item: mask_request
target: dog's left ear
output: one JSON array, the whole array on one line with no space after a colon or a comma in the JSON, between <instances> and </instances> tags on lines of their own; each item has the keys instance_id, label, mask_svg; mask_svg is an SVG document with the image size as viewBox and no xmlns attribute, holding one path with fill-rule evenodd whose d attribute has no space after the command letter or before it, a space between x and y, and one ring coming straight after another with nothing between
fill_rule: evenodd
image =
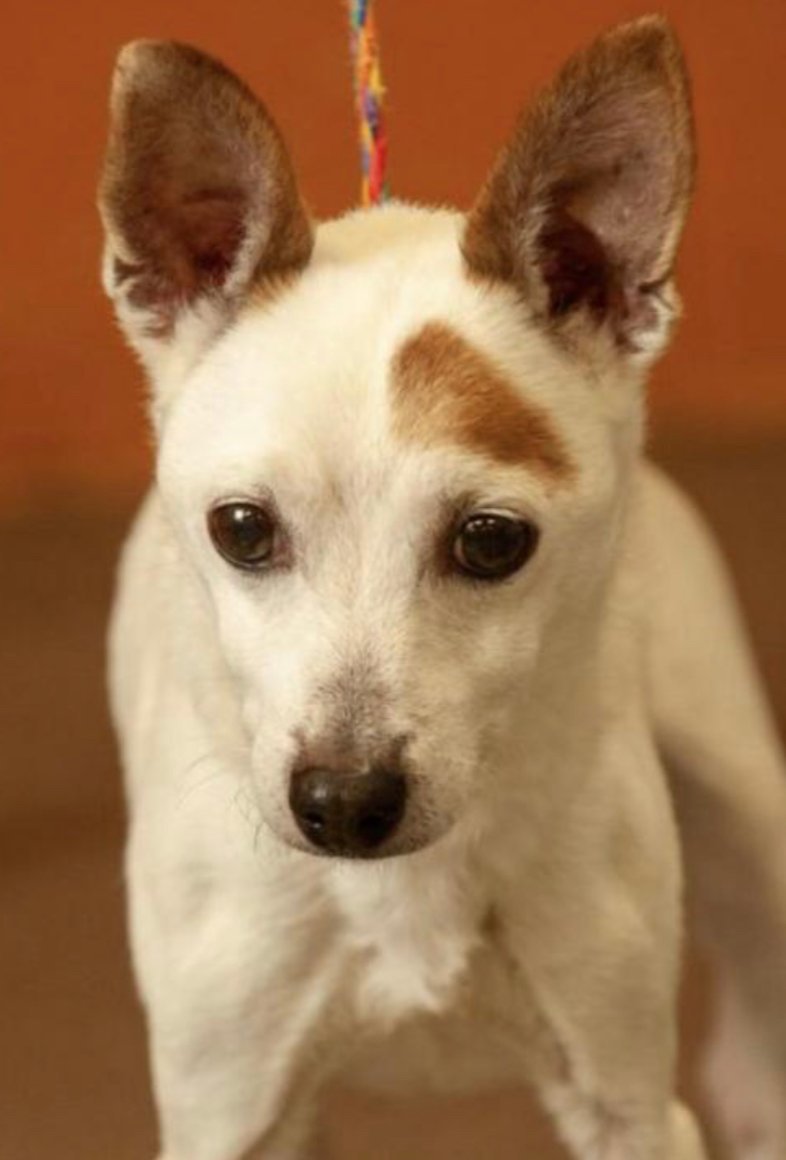
<instances>
[{"instance_id":1,"label":"dog's left ear","mask_svg":"<svg viewBox=\"0 0 786 1160\"><path fill-rule=\"evenodd\" d=\"M568 63L554 82L524 115L510 143L500 157L468 218L462 248L470 273L514 284L549 330L579 337L603 330L623 352L654 355L664 343L677 300L671 282L675 253L690 199L694 167L694 144L688 83L681 51L671 27L660 17L647 17L613 29Z\"/></svg>"},{"instance_id":2,"label":"dog's left ear","mask_svg":"<svg viewBox=\"0 0 786 1160\"><path fill-rule=\"evenodd\" d=\"M98 203L106 232L104 280L126 334L153 370L163 349L174 344L181 321L192 322L188 341L203 341L221 329L256 281L300 269L309 260L314 238L279 131L263 106L242 82L217 61L188 46L170 42L139 41L129 45L120 53L113 82L109 140Z\"/></svg>"}]
</instances>

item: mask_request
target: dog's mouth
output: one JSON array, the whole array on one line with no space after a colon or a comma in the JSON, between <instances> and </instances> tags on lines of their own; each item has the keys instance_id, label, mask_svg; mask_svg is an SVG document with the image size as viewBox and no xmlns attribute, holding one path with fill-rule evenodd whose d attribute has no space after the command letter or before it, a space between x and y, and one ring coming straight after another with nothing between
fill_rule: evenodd
<instances>
[{"instance_id":1,"label":"dog's mouth","mask_svg":"<svg viewBox=\"0 0 786 1160\"><path fill-rule=\"evenodd\" d=\"M372 847L360 847L351 843L342 845L338 844L327 848L306 840L294 839L286 843L300 851L325 860L363 861L372 862L405 857L421 850L432 843L409 839L393 841Z\"/></svg>"},{"instance_id":2,"label":"dog's mouth","mask_svg":"<svg viewBox=\"0 0 786 1160\"><path fill-rule=\"evenodd\" d=\"M364 862L379 862L408 857L434 845L444 834L445 828L433 833L421 825L411 824L406 819L400 830L390 837L380 841L366 835L360 839L356 833L346 838L334 837L330 842L324 841L321 834L307 837L300 828L290 827L285 835L278 832L277 836L291 848L325 860Z\"/></svg>"}]
</instances>

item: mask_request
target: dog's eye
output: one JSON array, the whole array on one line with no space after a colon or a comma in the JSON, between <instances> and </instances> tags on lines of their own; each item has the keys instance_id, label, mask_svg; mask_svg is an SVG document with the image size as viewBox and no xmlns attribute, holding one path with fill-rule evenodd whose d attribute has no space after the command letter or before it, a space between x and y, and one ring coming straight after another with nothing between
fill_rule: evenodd
<instances>
[{"instance_id":1,"label":"dog's eye","mask_svg":"<svg viewBox=\"0 0 786 1160\"><path fill-rule=\"evenodd\" d=\"M273 518L263 507L246 502L233 502L217 505L208 513L208 529L213 543L220 554L234 566L249 569L259 568L270 562L275 547L276 529Z\"/></svg>"},{"instance_id":2,"label":"dog's eye","mask_svg":"<svg viewBox=\"0 0 786 1160\"><path fill-rule=\"evenodd\" d=\"M523 519L492 512L481 512L468 517L460 528L453 543L453 558L460 572L477 579L492 581L506 578L519 570L533 554L537 546L539 533L535 525Z\"/></svg>"}]
</instances>

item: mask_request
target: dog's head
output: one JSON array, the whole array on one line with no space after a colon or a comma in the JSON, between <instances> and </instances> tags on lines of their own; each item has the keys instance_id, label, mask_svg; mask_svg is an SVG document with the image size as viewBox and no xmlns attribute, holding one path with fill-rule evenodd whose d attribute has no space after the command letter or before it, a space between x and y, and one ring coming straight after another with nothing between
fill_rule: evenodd
<instances>
[{"instance_id":1,"label":"dog's head","mask_svg":"<svg viewBox=\"0 0 786 1160\"><path fill-rule=\"evenodd\" d=\"M468 216L398 205L353 214L315 228L308 217L278 130L253 94L222 66L192 49L168 43L135 43L121 54L113 94L111 135L100 201L107 234L105 280L122 325L149 371L159 448L158 484L185 558L207 590L221 647L239 689L260 809L274 830L292 845L344 855L394 855L424 846L467 817L512 742L525 769L528 711L589 635L614 559L630 467L640 447L642 374L665 341L677 304L670 276L692 182L693 148L687 84L679 49L666 23L650 18L614 30L573 60L522 119Z\"/></svg>"}]
</instances>

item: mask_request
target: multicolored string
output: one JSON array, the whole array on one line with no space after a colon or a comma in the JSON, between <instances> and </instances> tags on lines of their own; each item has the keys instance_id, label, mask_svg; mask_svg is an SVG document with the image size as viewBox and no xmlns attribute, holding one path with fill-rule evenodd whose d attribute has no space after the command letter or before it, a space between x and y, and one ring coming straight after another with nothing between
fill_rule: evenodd
<instances>
[{"instance_id":1,"label":"multicolored string","mask_svg":"<svg viewBox=\"0 0 786 1160\"><path fill-rule=\"evenodd\" d=\"M359 126L362 172L361 204L366 207L380 204L388 199L389 191L386 179L387 139L382 107L385 90L381 73L379 47L373 9L373 0L349 0L356 109Z\"/></svg>"}]
</instances>

